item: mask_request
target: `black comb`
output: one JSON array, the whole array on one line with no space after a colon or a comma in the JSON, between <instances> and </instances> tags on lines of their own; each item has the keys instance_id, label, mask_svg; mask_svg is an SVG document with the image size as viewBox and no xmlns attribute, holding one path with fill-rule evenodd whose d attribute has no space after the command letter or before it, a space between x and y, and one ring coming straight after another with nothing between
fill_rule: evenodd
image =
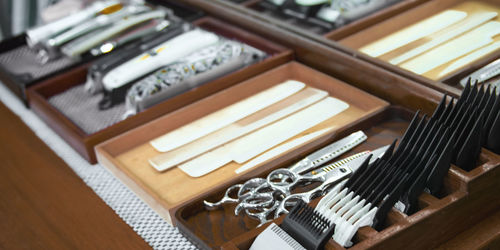
<instances>
[{"instance_id":1,"label":"black comb","mask_svg":"<svg viewBox=\"0 0 500 250\"><path fill-rule=\"evenodd\" d=\"M307 249L323 249L325 244L332 236L334 232L335 226L333 223L311 207L301 200L300 199L297 203L286 217L280 227L304 247Z\"/></svg>"}]
</instances>

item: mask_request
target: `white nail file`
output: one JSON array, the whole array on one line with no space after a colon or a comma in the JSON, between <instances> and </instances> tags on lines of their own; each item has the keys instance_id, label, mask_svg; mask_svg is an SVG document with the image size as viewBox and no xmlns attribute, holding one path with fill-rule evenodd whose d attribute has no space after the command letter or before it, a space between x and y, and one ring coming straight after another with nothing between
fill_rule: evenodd
<instances>
[{"instance_id":1,"label":"white nail file","mask_svg":"<svg viewBox=\"0 0 500 250\"><path fill-rule=\"evenodd\" d=\"M306 135L276 147L268 151L249 161L242 166L235 170L235 173L239 174L263 163L283 153L302 145L307 143L332 130L330 128L326 128Z\"/></svg>"},{"instance_id":2,"label":"white nail file","mask_svg":"<svg viewBox=\"0 0 500 250\"><path fill-rule=\"evenodd\" d=\"M234 161L241 164L247 161L268 149L269 149L310 128L326 120L347 109L349 105L341 100L331 97L329 97L297 113L279 121L256 131L232 143L230 147L232 151Z\"/></svg>"},{"instance_id":3,"label":"white nail file","mask_svg":"<svg viewBox=\"0 0 500 250\"><path fill-rule=\"evenodd\" d=\"M479 49L461 58L454 62L446 68L441 72L440 71L439 77L442 77L469 64L492 52L497 50L500 49L500 40L489 45Z\"/></svg>"},{"instance_id":4,"label":"white nail file","mask_svg":"<svg viewBox=\"0 0 500 250\"><path fill-rule=\"evenodd\" d=\"M209 173L231 162L250 157L249 159L275 146L300 133L330 118L348 108L348 104L332 97L329 97L281 120L243 137L222 146L212 151L206 153L180 165L179 168L192 177L199 177Z\"/></svg>"},{"instance_id":5,"label":"white nail file","mask_svg":"<svg viewBox=\"0 0 500 250\"><path fill-rule=\"evenodd\" d=\"M118 88L138 78L163 66L176 61L181 58L186 56L198 50L216 43L221 39L213 33L198 29L195 30L189 31L167 41L144 53L124 63L107 73L103 78L102 82L106 90L110 91L116 88Z\"/></svg>"},{"instance_id":6,"label":"white nail file","mask_svg":"<svg viewBox=\"0 0 500 250\"><path fill-rule=\"evenodd\" d=\"M445 28L466 18L467 14L466 12L453 10L447 10L438 14L412 25L397 32L387 36L368 45L359 50L373 57L377 57L398 48Z\"/></svg>"},{"instance_id":7,"label":"white nail file","mask_svg":"<svg viewBox=\"0 0 500 250\"><path fill-rule=\"evenodd\" d=\"M155 139L149 142L155 149L161 152L166 152L191 142L213 132L250 115L290 96L305 88L305 84L297 81L290 80L263 91L259 93L204 117Z\"/></svg>"},{"instance_id":8,"label":"white nail file","mask_svg":"<svg viewBox=\"0 0 500 250\"><path fill-rule=\"evenodd\" d=\"M476 13L471 15L464 20L449 27L443 30L441 30L423 39L431 39L427 42L396 57L388 61L396 65L401 63L418 55L447 41L464 33L492 19L499 14L495 12L483 12L481 13Z\"/></svg>"},{"instance_id":9,"label":"white nail file","mask_svg":"<svg viewBox=\"0 0 500 250\"><path fill-rule=\"evenodd\" d=\"M163 171L179 164L212 149L253 131L289 115L314 103L326 97L328 93L324 91L313 88L307 88L289 97L274 104L238 121L203 137L171 151L162 154L148 160L152 166L159 171Z\"/></svg>"},{"instance_id":10,"label":"white nail file","mask_svg":"<svg viewBox=\"0 0 500 250\"><path fill-rule=\"evenodd\" d=\"M409 61L400 65L400 66L417 74L423 74L431 70L455 59L471 52L492 42L493 42L492 37L500 33L500 22L491 21L451 41L437 47Z\"/></svg>"}]
</instances>

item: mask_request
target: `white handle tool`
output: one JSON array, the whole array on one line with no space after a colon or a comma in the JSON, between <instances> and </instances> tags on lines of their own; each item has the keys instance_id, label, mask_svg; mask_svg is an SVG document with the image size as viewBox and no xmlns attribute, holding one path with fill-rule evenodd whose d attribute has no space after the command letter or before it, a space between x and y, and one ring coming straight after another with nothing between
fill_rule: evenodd
<instances>
[{"instance_id":1,"label":"white handle tool","mask_svg":"<svg viewBox=\"0 0 500 250\"><path fill-rule=\"evenodd\" d=\"M169 151L193 141L250 115L290 96L304 88L306 84L296 81L287 81L259 93L206 116L155 139L150 142L155 149L161 152L165 152Z\"/></svg>"}]
</instances>

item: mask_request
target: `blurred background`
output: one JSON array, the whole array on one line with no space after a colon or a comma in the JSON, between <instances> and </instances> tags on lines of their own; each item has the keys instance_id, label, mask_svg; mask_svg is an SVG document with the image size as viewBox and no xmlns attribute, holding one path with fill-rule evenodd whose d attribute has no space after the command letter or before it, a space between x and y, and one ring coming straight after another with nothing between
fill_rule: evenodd
<instances>
[{"instance_id":1,"label":"blurred background","mask_svg":"<svg viewBox=\"0 0 500 250\"><path fill-rule=\"evenodd\" d=\"M0 40L20 34L30 27L36 26L62 17L76 12L82 8L95 1L96 0L0 0ZM121 1L124 2L143 2L143 0L130 0L128 1Z\"/></svg>"}]
</instances>

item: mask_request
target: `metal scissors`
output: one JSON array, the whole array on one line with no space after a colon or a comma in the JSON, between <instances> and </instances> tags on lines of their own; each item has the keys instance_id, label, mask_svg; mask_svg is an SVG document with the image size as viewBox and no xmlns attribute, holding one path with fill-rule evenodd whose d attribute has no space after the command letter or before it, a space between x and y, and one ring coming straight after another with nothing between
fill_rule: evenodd
<instances>
[{"instance_id":1,"label":"metal scissors","mask_svg":"<svg viewBox=\"0 0 500 250\"><path fill-rule=\"evenodd\" d=\"M280 206L276 209L275 218L279 217L282 213L288 213L287 205L296 203L291 201L303 200L304 202L308 203L313 199L323 195L331 187L337 184L351 175L372 155L369 164L373 163L377 159L383 156L389 147L390 146L385 146L372 151L366 151L356 154L317 170L312 171L305 177L300 176L292 178L312 179L310 177L317 176L316 180L322 182L319 186L306 192L287 195L281 202ZM289 188L300 180L296 180L284 187ZM282 184L274 184L278 186Z\"/></svg>"}]
</instances>

